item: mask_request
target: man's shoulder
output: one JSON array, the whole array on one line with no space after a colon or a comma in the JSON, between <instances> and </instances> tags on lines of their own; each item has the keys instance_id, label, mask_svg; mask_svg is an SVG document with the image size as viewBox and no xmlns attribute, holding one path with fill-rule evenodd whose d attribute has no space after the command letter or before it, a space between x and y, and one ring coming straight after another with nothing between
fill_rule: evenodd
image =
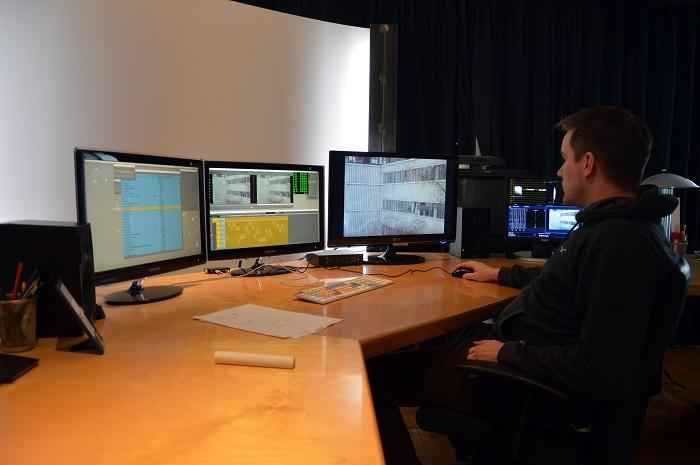
<instances>
[{"instance_id":1,"label":"man's shoulder","mask_svg":"<svg viewBox=\"0 0 700 465\"><path fill-rule=\"evenodd\" d=\"M585 234L594 239L598 243L602 242L608 244L610 243L620 245L623 243L636 242L638 241L643 242L655 241L659 238L654 229L659 226L648 222L625 218L612 218L597 222L585 228Z\"/></svg>"},{"instance_id":2,"label":"man's shoulder","mask_svg":"<svg viewBox=\"0 0 700 465\"><path fill-rule=\"evenodd\" d=\"M611 218L592 225L586 230L584 238L586 254L602 253L609 256L624 257L626 262L634 261L633 256L646 262L657 259L661 260L666 255L665 248L658 224L623 218Z\"/></svg>"}]
</instances>

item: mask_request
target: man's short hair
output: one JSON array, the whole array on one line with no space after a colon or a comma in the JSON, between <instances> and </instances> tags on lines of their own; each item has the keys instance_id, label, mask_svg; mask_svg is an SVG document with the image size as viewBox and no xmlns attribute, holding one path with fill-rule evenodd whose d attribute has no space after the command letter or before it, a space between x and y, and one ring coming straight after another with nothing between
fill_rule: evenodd
<instances>
[{"instance_id":1,"label":"man's short hair","mask_svg":"<svg viewBox=\"0 0 700 465\"><path fill-rule=\"evenodd\" d=\"M613 183L622 189L632 192L638 188L652 148L652 138L650 130L643 120L623 108L612 106L599 106L581 110L562 119L556 126L565 132L573 130L570 142L577 160L588 151L594 153L604 175Z\"/></svg>"}]
</instances>

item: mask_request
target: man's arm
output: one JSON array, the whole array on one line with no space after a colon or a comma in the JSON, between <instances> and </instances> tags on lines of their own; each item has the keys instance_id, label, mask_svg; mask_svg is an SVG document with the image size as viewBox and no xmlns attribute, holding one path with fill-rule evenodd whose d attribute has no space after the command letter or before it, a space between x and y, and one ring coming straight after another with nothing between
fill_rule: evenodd
<instances>
[{"instance_id":1,"label":"man's arm","mask_svg":"<svg viewBox=\"0 0 700 465\"><path fill-rule=\"evenodd\" d=\"M462 278L468 280L482 282L497 282L502 285L511 287L520 288L524 287L541 272L542 267L530 267L526 268L518 266L498 268L490 266L482 262L469 260L458 264L457 267L462 267L471 268L473 272L464 274Z\"/></svg>"},{"instance_id":2,"label":"man's arm","mask_svg":"<svg viewBox=\"0 0 700 465\"><path fill-rule=\"evenodd\" d=\"M521 289L525 287L542 272L542 267L523 267L515 264L514 266L501 268L498 274L498 283L505 286Z\"/></svg>"},{"instance_id":3,"label":"man's arm","mask_svg":"<svg viewBox=\"0 0 700 465\"><path fill-rule=\"evenodd\" d=\"M498 361L515 367L538 378L550 380L576 391L589 393L601 398L621 396L639 389L639 383L643 382L642 352L653 303L653 294L657 277L654 271L640 264L639 254L648 249L648 244L613 243L614 235L607 234L608 244L599 244L596 250L589 254L582 265L576 295L582 309L582 329L578 343L565 346L534 346L518 342L508 342L498 351Z\"/></svg>"}]
</instances>

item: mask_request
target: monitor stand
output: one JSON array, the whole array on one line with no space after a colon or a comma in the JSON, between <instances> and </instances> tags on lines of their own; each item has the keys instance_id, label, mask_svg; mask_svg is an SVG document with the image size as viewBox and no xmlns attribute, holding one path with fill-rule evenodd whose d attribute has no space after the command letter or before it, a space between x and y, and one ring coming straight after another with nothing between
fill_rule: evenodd
<instances>
[{"instance_id":1,"label":"monitor stand","mask_svg":"<svg viewBox=\"0 0 700 465\"><path fill-rule=\"evenodd\" d=\"M133 305L154 302L164 300L175 297L181 294L183 290L181 287L171 285L163 286L154 286L142 287L142 280L134 280L129 289L125 291L116 292L105 297L105 303L112 305Z\"/></svg>"},{"instance_id":2,"label":"monitor stand","mask_svg":"<svg viewBox=\"0 0 700 465\"><path fill-rule=\"evenodd\" d=\"M397 253L393 245L387 245L385 250L382 254L375 256L368 256L364 262L365 264L380 265L403 265L416 264L425 262L425 258L417 255L401 254Z\"/></svg>"}]
</instances>

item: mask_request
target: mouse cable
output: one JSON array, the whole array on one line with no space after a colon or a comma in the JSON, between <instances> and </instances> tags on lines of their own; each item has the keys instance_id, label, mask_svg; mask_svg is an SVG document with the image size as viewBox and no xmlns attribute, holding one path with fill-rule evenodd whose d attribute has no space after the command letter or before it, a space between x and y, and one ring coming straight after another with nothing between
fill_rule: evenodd
<instances>
[{"instance_id":1,"label":"mouse cable","mask_svg":"<svg viewBox=\"0 0 700 465\"><path fill-rule=\"evenodd\" d=\"M169 285L178 286L182 286L191 284L195 284L208 281L221 280L231 278L233 277L227 273L213 273L217 276L183 282L174 283Z\"/></svg>"},{"instance_id":2,"label":"mouse cable","mask_svg":"<svg viewBox=\"0 0 700 465\"><path fill-rule=\"evenodd\" d=\"M441 267L437 266L426 269L410 269L398 274L393 275L384 273L364 273L361 271L357 271L339 267L335 268L325 268L328 269L335 269L352 273L359 274L366 276L382 276L392 278L397 278L403 276L407 274L416 272L425 273L435 270L440 270L449 275L451 274L451 272Z\"/></svg>"}]
</instances>

